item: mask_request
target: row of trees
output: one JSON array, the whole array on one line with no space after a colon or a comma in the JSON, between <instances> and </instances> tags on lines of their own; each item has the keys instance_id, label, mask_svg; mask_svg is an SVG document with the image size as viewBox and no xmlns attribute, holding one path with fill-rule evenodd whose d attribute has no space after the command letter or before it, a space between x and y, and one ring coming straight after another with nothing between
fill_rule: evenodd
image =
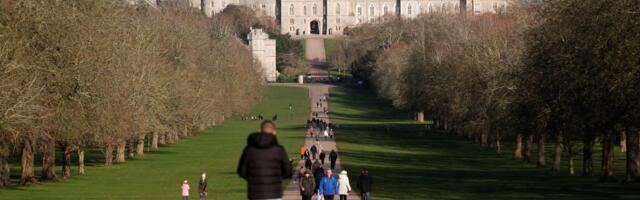
<instances>
[{"instance_id":1,"label":"row of trees","mask_svg":"<svg viewBox=\"0 0 640 200\"><path fill-rule=\"evenodd\" d=\"M41 153L42 173L39 180L54 180L60 178L55 169L57 148L62 154L62 179L71 176L71 156L77 152L80 176L84 174L85 151L89 148L101 148L104 153L104 164L109 167L113 162L122 163L128 158L144 156L145 141L150 142L148 148L155 150L160 145L174 142L193 133L221 122L232 115L243 111L262 97L264 88L259 66L254 63L249 50L236 39L229 25L208 19L198 11L189 9L185 1L174 7L157 10L140 5L135 6L126 1L96 0L88 1L26 0L22 1L0 0L0 188L10 185L9 158L14 154L20 157L21 173L20 184L29 184L37 181L34 167L36 151Z\"/></svg>"},{"instance_id":2,"label":"row of trees","mask_svg":"<svg viewBox=\"0 0 640 200\"><path fill-rule=\"evenodd\" d=\"M579 0L567 0L530 4L510 4L510 13L504 16L486 15L478 16L426 15L413 19L393 19L380 24L366 25L352 30L351 34L338 42L332 60L333 66L350 69L354 77L368 81L382 97L390 99L395 106L415 112L418 120L424 120L424 113L428 113L438 126L452 133L474 139L484 147L491 147L501 154L503 137L515 140L514 158L533 161L534 138L537 142L537 166L546 166L545 141L554 142L552 168L559 171L563 155L568 159L569 173L574 174L574 159L582 146L582 175L593 175L593 157L597 142L602 143L602 180L611 180L614 176L614 148L616 140L621 151L626 153L626 181L640 178L640 140L637 127L640 122L640 56L640 2L633 0L606 1L585 3Z\"/></svg>"}]
</instances>

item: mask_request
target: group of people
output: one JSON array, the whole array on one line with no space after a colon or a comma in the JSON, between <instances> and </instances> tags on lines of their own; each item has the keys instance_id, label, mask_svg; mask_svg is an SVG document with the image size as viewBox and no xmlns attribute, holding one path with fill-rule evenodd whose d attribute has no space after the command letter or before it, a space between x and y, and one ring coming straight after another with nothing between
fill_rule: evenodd
<instances>
[{"instance_id":1,"label":"group of people","mask_svg":"<svg viewBox=\"0 0 640 200\"><path fill-rule=\"evenodd\" d=\"M278 143L275 121L278 115L275 115L272 121L266 120L262 122L258 131L249 135L247 139L247 144L242 153L237 169L237 174L248 182L247 194L248 200L282 200L283 194L282 181L293 177L293 159L289 158L285 148ZM318 140L318 136L321 132L326 138L333 137L333 125L317 117L315 112L314 118L307 121L310 137L314 137L314 130L320 131L316 135L316 142L308 148L301 146L300 151L300 159L305 161L298 171L300 175L293 182L298 184L302 200L311 200L314 195L318 195L318 200L334 200L334 196L339 196L341 200L346 200L352 190L347 171L342 169L338 176L334 176L338 154L335 149L331 150L328 156L330 163L330 169L323 168L327 154ZM373 181L366 168L357 179L357 187L363 200L369 200ZM204 188L199 190L201 199L206 197L206 178L203 174ZM188 198L189 183L185 180L183 186L183 197ZM324 94L316 104L318 108L322 107L322 102L327 100Z\"/></svg>"},{"instance_id":2,"label":"group of people","mask_svg":"<svg viewBox=\"0 0 640 200\"><path fill-rule=\"evenodd\" d=\"M260 115L248 115L250 116L242 115L240 120L247 121L252 120L250 121L260 120L260 121L264 120L264 118L262 114L258 114ZM272 121L276 121L278 119L278 115L276 113L272 118L271 122Z\"/></svg>"},{"instance_id":3,"label":"group of people","mask_svg":"<svg viewBox=\"0 0 640 200\"><path fill-rule=\"evenodd\" d=\"M248 115L250 116L243 115L241 116L241 120L245 121L252 120L263 120L264 118L262 114L258 114L260 115Z\"/></svg>"},{"instance_id":4,"label":"group of people","mask_svg":"<svg viewBox=\"0 0 640 200\"><path fill-rule=\"evenodd\" d=\"M322 145L318 141L313 145L309 148L304 147L306 146L301 146L299 150L300 158L305 162L304 167L309 170L318 168L316 166L321 166L325 164L325 159L327 155L323 149ZM329 152L329 158L331 169L335 169L336 162L338 157L338 154L335 149Z\"/></svg>"},{"instance_id":5,"label":"group of people","mask_svg":"<svg viewBox=\"0 0 640 200\"><path fill-rule=\"evenodd\" d=\"M199 185L198 189L199 197L200 200L206 200L207 198L207 178L206 173L202 173L201 177L199 181ZM189 200L190 192L190 187L189 183L187 179L184 179L182 184L181 187L181 192L182 200Z\"/></svg>"},{"instance_id":6,"label":"group of people","mask_svg":"<svg viewBox=\"0 0 640 200\"><path fill-rule=\"evenodd\" d=\"M324 138L324 140L332 139L335 135L334 131L335 125L318 118L312 118L311 120L307 120L308 134L311 137L315 137L316 140L320 140L318 139L322 137Z\"/></svg>"}]
</instances>

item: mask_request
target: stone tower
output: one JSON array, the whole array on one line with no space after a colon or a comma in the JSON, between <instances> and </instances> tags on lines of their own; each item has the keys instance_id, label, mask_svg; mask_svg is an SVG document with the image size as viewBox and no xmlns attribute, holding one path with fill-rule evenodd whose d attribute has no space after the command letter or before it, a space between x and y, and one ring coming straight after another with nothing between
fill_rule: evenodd
<instances>
[{"instance_id":1,"label":"stone tower","mask_svg":"<svg viewBox=\"0 0 640 200\"><path fill-rule=\"evenodd\" d=\"M261 64L262 70L264 74L265 80L269 82L276 82L278 74L276 67L276 42L274 39L270 39L267 33L263 32L263 30L258 28L251 28L251 31L248 36L249 45L251 49L254 58Z\"/></svg>"}]
</instances>

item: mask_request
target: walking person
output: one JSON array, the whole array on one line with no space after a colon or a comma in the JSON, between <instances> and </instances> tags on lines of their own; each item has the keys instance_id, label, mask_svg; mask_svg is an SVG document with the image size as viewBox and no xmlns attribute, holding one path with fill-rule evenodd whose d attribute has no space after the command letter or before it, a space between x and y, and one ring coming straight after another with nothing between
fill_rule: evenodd
<instances>
[{"instance_id":1,"label":"walking person","mask_svg":"<svg viewBox=\"0 0 640 200\"><path fill-rule=\"evenodd\" d=\"M198 189L200 200L206 200L207 198L207 180L206 173L202 173L201 178L200 180Z\"/></svg>"},{"instance_id":2,"label":"walking person","mask_svg":"<svg viewBox=\"0 0 640 200\"><path fill-rule=\"evenodd\" d=\"M305 171L304 175L303 176L300 180L299 185L302 198L302 200L311 200L313 195L315 192L316 184L316 180L315 182L314 178L309 171Z\"/></svg>"},{"instance_id":3,"label":"walking person","mask_svg":"<svg viewBox=\"0 0 640 200\"><path fill-rule=\"evenodd\" d=\"M189 198L189 192L190 188L189 184L187 179L183 180L183 183L181 187L181 192L182 200L188 200Z\"/></svg>"},{"instance_id":4,"label":"walking person","mask_svg":"<svg viewBox=\"0 0 640 200\"><path fill-rule=\"evenodd\" d=\"M338 158L338 155L336 151L334 150L332 150L329 155L330 164L331 170L335 169L336 162Z\"/></svg>"},{"instance_id":5,"label":"walking person","mask_svg":"<svg viewBox=\"0 0 640 200\"><path fill-rule=\"evenodd\" d=\"M361 199L364 200L370 200L371 193L372 189L373 180L369 174L367 169L363 169L360 176L358 177L357 186L361 194Z\"/></svg>"},{"instance_id":6,"label":"walking person","mask_svg":"<svg viewBox=\"0 0 640 200\"><path fill-rule=\"evenodd\" d=\"M274 199L281 199L283 195L282 181L292 177L292 160L288 158L288 155L284 147L279 144L276 137L276 130L275 123L267 120L262 122L260 132L249 135L247 141L247 145L244 149L238 165L237 172L239 176L246 180L248 185L247 192L249 200Z\"/></svg>"},{"instance_id":7,"label":"walking person","mask_svg":"<svg viewBox=\"0 0 640 200\"><path fill-rule=\"evenodd\" d=\"M347 175L347 171L346 170L342 170L339 176L338 182L339 186L339 190L340 200L347 200L347 198L352 189L350 185L349 179Z\"/></svg>"},{"instance_id":8,"label":"walking person","mask_svg":"<svg viewBox=\"0 0 640 200\"><path fill-rule=\"evenodd\" d=\"M293 181L294 184L301 179L305 171L307 171L305 167L304 166L300 166L300 168L296 171L299 173L292 175L294 176L292 181Z\"/></svg>"},{"instance_id":9,"label":"walking person","mask_svg":"<svg viewBox=\"0 0 640 200\"><path fill-rule=\"evenodd\" d=\"M318 194L323 196L325 200L334 200L334 196L339 193L338 192L339 188L338 187L338 182L334 176L332 176L332 170L327 170L325 175L320 182L320 185L318 190Z\"/></svg>"},{"instance_id":10,"label":"walking person","mask_svg":"<svg viewBox=\"0 0 640 200\"><path fill-rule=\"evenodd\" d=\"M314 143L310 149L311 155L313 160L314 159L315 161L316 157L317 153L318 153L318 149L316 145Z\"/></svg>"},{"instance_id":11,"label":"walking person","mask_svg":"<svg viewBox=\"0 0 640 200\"><path fill-rule=\"evenodd\" d=\"M324 168L321 166L316 167L318 168L314 167L314 170L312 172L314 177L315 183L316 189L315 187L314 192L317 192L319 188L320 182L324 176Z\"/></svg>"},{"instance_id":12,"label":"walking person","mask_svg":"<svg viewBox=\"0 0 640 200\"><path fill-rule=\"evenodd\" d=\"M299 150L300 157L301 161L303 159L305 159L305 155L306 149L304 146L301 146Z\"/></svg>"},{"instance_id":13,"label":"walking person","mask_svg":"<svg viewBox=\"0 0 640 200\"><path fill-rule=\"evenodd\" d=\"M320 151L322 152L319 154L319 159L322 165L324 165L326 155L324 151Z\"/></svg>"},{"instance_id":14,"label":"walking person","mask_svg":"<svg viewBox=\"0 0 640 200\"><path fill-rule=\"evenodd\" d=\"M313 163L312 162L310 158L306 158L305 162L305 166L307 169L311 169Z\"/></svg>"},{"instance_id":15,"label":"walking person","mask_svg":"<svg viewBox=\"0 0 640 200\"><path fill-rule=\"evenodd\" d=\"M329 138L329 131L326 129L324 129L324 134L325 140L328 140Z\"/></svg>"}]
</instances>

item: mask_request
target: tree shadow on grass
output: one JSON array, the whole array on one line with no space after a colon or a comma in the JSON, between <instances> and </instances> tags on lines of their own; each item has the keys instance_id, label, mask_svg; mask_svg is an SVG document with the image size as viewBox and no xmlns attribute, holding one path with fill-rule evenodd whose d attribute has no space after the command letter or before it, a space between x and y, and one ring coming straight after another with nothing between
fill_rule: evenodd
<instances>
[{"instance_id":1,"label":"tree shadow on grass","mask_svg":"<svg viewBox=\"0 0 640 200\"><path fill-rule=\"evenodd\" d=\"M408 116L394 109L387 102L374 98L371 93L359 90L339 88L334 89L330 100L333 105L332 118L339 126L336 135L344 169L351 171L353 183L360 169L368 168L375 181L373 194L374 198L401 199L559 199L640 199L639 183L605 183L597 182L597 177L572 177L563 172L554 172L546 168L537 168L531 164L508 159L508 155L497 155L493 149L482 149L469 141L435 131L428 131L425 127L407 120Z\"/></svg>"},{"instance_id":2,"label":"tree shadow on grass","mask_svg":"<svg viewBox=\"0 0 640 200\"><path fill-rule=\"evenodd\" d=\"M341 148L340 154L348 159L344 161L346 169L357 171L363 168L368 168L376 180L384 182L375 186L382 187L384 197L395 199L469 199L473 198L512 199L609 199L638 198L640 194L636 189L640 184L604 183L598 183L591 178L571 177L542 169L530 165L508 160L492 151L486 150L480 150L475 146L469 145L467 141L436 133L421 135L403 131L388 133L384 131L376 131L367 124L363 130L357 130L359 126L352 125L353 132L346 134L338 139L340 143L371 146L376 148L371 150L346 148Z\"/></svg>"}]
</instances>

